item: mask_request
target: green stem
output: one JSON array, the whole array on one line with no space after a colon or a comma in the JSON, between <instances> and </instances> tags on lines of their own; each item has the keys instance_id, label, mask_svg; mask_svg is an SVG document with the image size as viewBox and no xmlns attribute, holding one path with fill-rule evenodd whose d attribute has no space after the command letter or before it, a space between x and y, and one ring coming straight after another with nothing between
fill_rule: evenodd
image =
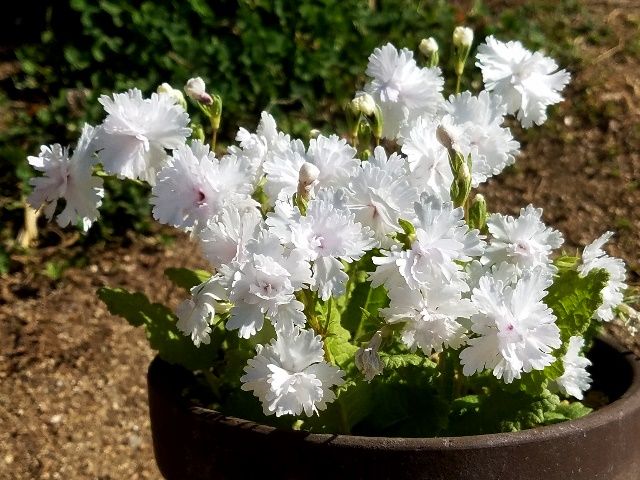
<instances>
[{"instance_id":1,"label":"green stem","mask_svg":"<svg viewBox=\"0 0 640 480\"><path fill-rule=\"evenodd\" d=\"M462 75L457 75L456 85L455 92L457 94L461 93L460 92L461 85L461 81Z\"/></svg>"},{"instance_id":2,"label":"green stem","mask_svg":"<svg viewBox=\"0 0 640 480\"><path fill-rule=\"evenodd\" d=\"M357 340L361 336L363 332L362 331L363 323L364 325L365 316L364 312L361 316L356 329L355 328L354 340L358 341ZM369 288L368 290L366 299L363 306L363 310L368 312L367 308L371 298L372 288Z\"/></svg>"},{"instance_id":3,"label":"green stem","mask_svg":"<svg viewBox=\"0 0 640 480\"><path fill-rule=\"evenodd\" d=\"M218 129L216 128L212 128L212 138L211 151L214 152L215 152L216 145L217 141L217 135Z\"/></svg>"}]
</instances>

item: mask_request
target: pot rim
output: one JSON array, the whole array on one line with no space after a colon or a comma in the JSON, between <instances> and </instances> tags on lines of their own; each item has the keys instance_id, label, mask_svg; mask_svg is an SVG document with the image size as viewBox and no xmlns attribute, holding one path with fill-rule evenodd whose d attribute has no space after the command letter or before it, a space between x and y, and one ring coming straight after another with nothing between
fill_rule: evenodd
<instances>
[{"instance_id":1,"label":"pot rim","mask_svg":"<svg viewBox=\"0 0 640 480\"><path fill-rule=\"evenodd\" d=\"M576 430L584 431L595 430L612 421L623 421L626 414L640 409L640 358L609 335L603 333L598 338L621 354L631 369L631 382L629 387L619 398L597 410L577 419L515 432L509 432L462 436L424 437L397 437L363 436L344 434L313 433L299 430L289 430L257 423L252 421L225 415L215 410L196 406L185 406L203 421L250 431L256 435L272 435L296 437L300 441L316 444L330 444L334 446L369 449L382 448L386 450L433 450L437 451L505 447L543 441L552 441Z\"/></svg>"}]
</instances>

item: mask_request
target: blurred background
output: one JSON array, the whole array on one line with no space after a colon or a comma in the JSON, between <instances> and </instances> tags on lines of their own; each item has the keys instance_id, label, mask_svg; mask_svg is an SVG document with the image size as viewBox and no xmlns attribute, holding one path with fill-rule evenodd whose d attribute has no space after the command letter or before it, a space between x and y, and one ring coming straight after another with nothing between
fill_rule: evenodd
<instances>
[{"instance_id":1,"label":"blurred background","mask_svg":"<svg viewBox=\"0 0 640 480\"><path fill-rule=\"evenodd\" d=\"M545 209L545 221L565 234L567 251L574 252L608 229L617 232L609 252L628 262L630 284L637 285L640 272L640 8L638 0L436 1L382 0L57 0L50 2L23 0L4 7L0 22L0 478L159 478L152 456L146 408L145 371L152 356L143 334L107 314L94 293L102 284L141 290L154 299L175 305L181 296L161 279L164 267L207 267L184 236L152 224L146 189L128 182L107 182L101 219L86 236L39 222L38 235L24 235L25 203L31 171L25 157L37 154L40 144L74 144L84 121L98 125L104 116L97 97L137 86L147 95L165 81L180 89L189 77L202 76L210 89L224 97L221 146L231 143L239 126L254 130L261 110L270 110L283 130L307 140L310 129L344 132L343 106L363 84L367 58L373 49L387 42L416 51L421 38L432 36L440 43L441 67L453 79L449 51L452 28L461 24L475 29L475 46L491 33L503 40L519 40L530 50L543 50L573 74L572 83L544 126L526 131L512 125L523 151L515 166L481 188L492 211L515 213L529 202ZM463 88L481 90L479 71L468 67Z\"/></svg>"}]
</instances>

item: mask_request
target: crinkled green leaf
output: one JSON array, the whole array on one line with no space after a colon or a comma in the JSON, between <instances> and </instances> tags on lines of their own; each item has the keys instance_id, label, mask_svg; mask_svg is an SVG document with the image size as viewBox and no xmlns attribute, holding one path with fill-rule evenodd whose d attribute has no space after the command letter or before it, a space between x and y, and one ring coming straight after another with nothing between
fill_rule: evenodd
<instances>
[{"instance_id":1,"label":"crinkled green leaf","mask_svg":"<svg viewBox=\"0 0 640 480\"><path fill-rule=\"evenodd\" d=\"M509 391L502 389L499 385L495 385L490 394L467 395L453 401L450 418L449 433L457 435L463 435L482 434L515 431L531 428L545 423L548 414L556 409L560 402L559 397L546 390L534 397L522 391Z\"/></svg>"},{"instance_id":2,"label":"crinkled green leaf","mask_svg":"<svg viewBox=\"0 0 640 480\"><path fill-rule=\"evenodd\" d=\"M393 354L387 354L381 351L380 355L384 368L393 369L397 369L408 366L420 366L424 365L435 366L435 363L423 355L420 355L415 353Z\"/></svg>"},{"instance_id":3,"label":"crinkled green leaf","mask_svg":"<svg viewBox=\"0 0 640 480\"><path fill-rule=\"evenodd\" d=\"M204 282L211 277L211 273L204 270L195 270L184 268L167 268L164 272L165 276L177 286L184 289L189 293L191 288Z\"/></svg>"},{"instance_id":4,"label":"crinkled green leaf","mask_svg":"<svg viewBox=\"0 0 640 480\"><path fill-rule=\"evenodd\" d=\"M341 316L337 308L328 301L322 308L325 308L321 317L321 322L325 322L326 327L324 338L324 342L332 360L344 370L353 368L353 363L354 356L358 348L350 342L351 334L341 323Z\"/></svg>"},{"instance_id":5,"label":"crinkled green leaf","mask_svg":"<svg viewBox=\"0 0 640 480\"><path fill-rule=\"evenodd\" d=\"M105 303L112 314L125 318L132 326L144 326L151 348L158 351L159 355L168 362L178 364L192 370L204 369L211 365L217 354L217 348L214 342L208 345L202 344L198 348L194 345L190 337L183 334L177 329L175 315L166 306L149 302L148 298L143 293L131 293L124 289L118 288L114 289L103 287L98 290L98 296Z\"/></svg>"},{"instance_id":6,"label":"crinkled green leaf","mask_svg":"<svg viewBox=\"0 0 640 480\"><path fill-rule=\"evenodd\" d=\"M560 402L553 411L545 412L545 424L559 423L559 422L576 419L586 415L592 411L592 409L584 405L579 401L570 402L565 400Z\"/></svg>"},{"instance_id":7,"label":"crinkled green leaf","mask_svg":"<svg viewBox=\"0 0 640 480\"><path fill-rule=\"evenodd\" d=\"M591 271L587 276L581 277L576 270L561 270L548 290L548 294L543 301L552 309L557 319L556 323L560 330L563 343L567 342L571 336L582 336L588 329L592 323L593 314L602 303L602 291L608 280L608 273L604 270L599 269Z\"/></svg>"}]
</instances>

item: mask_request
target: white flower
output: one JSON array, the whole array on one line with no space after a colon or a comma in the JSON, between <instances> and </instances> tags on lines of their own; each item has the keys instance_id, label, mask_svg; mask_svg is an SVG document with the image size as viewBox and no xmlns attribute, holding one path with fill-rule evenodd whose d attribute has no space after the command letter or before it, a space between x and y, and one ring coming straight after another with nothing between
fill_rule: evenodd
<instances>
[{"instance_id":1,"label":"white flower","mask_svg":"<svg viewBox=\"0 0 640 480\"><path fill-rule=\"evenodd\" d=\"M501 96L507 107L507 113L516 114L523 127L528 128L534 123L541 126L547 119L546 107L560 102L563 98L560 94L570 79L570 74L563 69L558 71L558 66L554 60L537 52L533 53L523 47L520 42L514 41L504 43L490 36L478 48L476 65L481 69L486 90L493 91Z\"/></svg>"},{"instance_id":2,"label":"white flower","mask_svg":"<svg viewBox=\"0 0 640 480\"><path fill-rule=\"evenodd\" d=\"M317 197L309 202L306 215L299 217L297 221L290 224L291 236L291 243L302 252L308 260L313 261L313 278L312 289L317 290L323 300L327 300L331 295L340 296L345 292L345 284L348 277L340 260L348 262L360 259L364 253L375 245L371 230L354 221L354 215L336 201L331 192L321 191Z\"/></svg>"},{"instance_id":3,"label":"white flower","mask_svg":"<svg viewBox=\"0 0 640 480\"><path fill-rule=\"evenodd\" d=\"M507 166L513 164L520 145L514 140L509 129L501 127L506 110L500 97L483 91L476 97L467 91L457 95L451 95L444 105L445 114L442 120L442 125L451 139L453 148L465 156L471 155L472 161L472 186L476 187L490 176L497 175Z\"/></svg>"},{"instance_id":4,"label":"white flower","mask_svg":"<svg viewBox=\"0 0 640 480\"><path fill-rule=\"evenodd\" d=\"M355 364L358 369L364 376L366 381L369 382L377 375L381 374L384 367L378 351L382 341L381 333L377 331L368 343L366 347L359 348L354 357Z\"/></svg>"},{"instance_id":5,"label":"white flower","mask_svg":"<svg viewBox=\"0 0 640 480\"><path fill-rule=\"evenodd\" d=\"M573 336L570 337L566 354L562 358L564 373L554 381L560 391L567 395L573 396L579 400L583 400L583 392L589 389L591 382L591 374L587 371L587 367L591 365L591 361L579 354L584 347L584 341L583 337Z\"/></svg>"},{"instance_id":6,"label":"white flower","mask_svg":"<svg viewBox=\"0 0 640 480\"><path fill-rule=\"evenodd\" d=\"M224 206L230 204L240 208L246 208L257 204L249 197L253 190L249 166L233 156L225 156L220 160L216 159L214 153L209 151L209 146L195 140L190 146L184 145L176 149L167 165L158 173L157 183L153 188L150 202L153 206L153 217L160 222L190 231L194 230L198 232L219 214Z\"/></svg>"},{"instance_id":7,"label":"white flower","mask_svg":"<svg viewBox=\"0 0 640 480\"><path fill-rule=\"evenodd\" d=\"M80 220L84 231L88 230L93 221L98 218L98 210L104 193L102 179L92 175L92 169L96 161L94 154L96 150L94 139L96 129L86 123L72 157L69 157L68 149L57 144L50 146L42 146L39 156L28 156L28 163L37 170L44 173L44 176L31 179L29 183L34 188L28 199L28 203L35 208L45 206L44 211L49 221L53 216L59 199L65 199L65 207L62 212L57 215L56 220L59 225L63 227Z\"/></svg>"},{"instance_id":8,"label":"white flower","mask_svg":"<svg viewBox=\"0 0 640 480\"><path fill-rule=\"evenodd\" d=\"M277 130L277 126L273 117L268 113L263 111L255 133L251 133L244 128L240 128L237 133L236 139L240 144L239 146L231 145L228 150L229 154L234 155L240 159L249 163L254 171L254 182L258 180L261 176L263 163L271 156L282 156L290 147L290 136Z\"/></svg>"},{"instance_id":9,"label":"white flower","mask_svg":"<svg viewBox=\"0 0 640 480\"><path fill-rule=\"evenodd\" d=\"M472 29L468 27L458 26L454 28L453 37L453 45L459 48L469 49L473 43L474 33Z\"/></svg>"},{"instance_id":10,"label":"white flower","mask_svg":"<svg viewBox=\"0 0 640 480\"><path fill-rule=\"evenodd\" d=\"M285 251L278 238L266 230L261 230L256 237L247 243L244 258L224 266L220 270L228 287L229 299L234 305L230 312L232 316L226 324L227 330L238 330L238 335L243 338L249 338L262 328L265 314L277 326L293 324L303 325L306 321L303 311L304 305L295 299L294 292L302 288L304 284L312 283L309 262L303 258L303 252L294 249L285 256Z\"/></svg>"},{"instance_id":11,"label":"white flower","mask_svg":"<svg viewBox=\"0 0 640 480\"><path fill-rule=\"evenodd\" d=\"M188 127L189 117L182 107L174 103L173 99L167 95L152 94L151 98L143 99L141 91L136 88L125 93L113 94L113 98L103 95L99 100L108 114L103 124L97 140L97 148L101 149L100 160L106 171L123 177L140 179L154 185L156 173L166 164L167 156L164 149L177 149L184 144L191 131Z\"/></svg>"},{"instance_id":12,"label":"white flower","mask_svg":"<svg viewBox=\"0 0 640 480\"><path fill-rule=\"evenodd\" d=\"M187 96L194 100L202 103L208 105L212 105L213 101L212 97L206 92L206 86L204 80L200 77L195 77L188 80L184 87L185 92Z\"/></svg>"},{"instance_id":13,"label":"white flower","mask_svg":"<svg viewBox=\"0 0 640 480\"><path fill-rule=\"evenodd\" d=\"M438 140L436 134L438 123L434 121L419 118L412 126L403 140L402 151L407 157L412 185L417 188L418 192L435 196L444 201L450 200L450 190L453 179L453 174L450 166L448 153L446 149Z\"/></svg>"},{"instance_id":14,"label":"white flower","mask_svg":"<svg viewBox=\"0 0 640 480\"><path fill-rule=\"evenodd\" d=\"M384 148L379 146L375 148L373 157L361 164L351 180L347 202L347 206L355 215L355 219L364 226L368 226L373 230L376 239L385 247L389 247L391 243L389 234L402 231L398 223L399 218L407 219L413 216L413 204L417 196L417 191L410 186L404 158L394 153L387 158Z\"/></svg>"},{"instance_id":15,"label":"white flower","mask_svg":"<svg viewBox=\"0 0 640 480\"><path fill-rule=\"evenodd\" d=\"M423 194L418 202L414 205L416 220L414 225L416 237L408 251L393 250L389 252L382 252L386 257L374 257L373 262L379 267L369 276L374 287L385 283L390 290L397 279L395 272L396 269L411 289L417 289L426 284L438 279L445 283L456 283L463 289L460 262L470 261L472 256L482 255L484 244L478 230L470 230L463 220L464 214L462 208L454 208L450 202L443 203L436 198Z\"/></svg>"},{"instance_id":16,"label":"white flower","mask_svg":"<svg viewBox=\"0 0 640 480\"><path fill-rule=\"evenodd\" d=\"M265 415L300 415L303 410L308 417L323 409L336 398L331 388L342 384L344 372L324 361L324 352L321 337L315 336L313 331L292 326L277 331L277 337L266 346L258 345L256 356L249 360L244 370L246 374L241 377L242 389L253 393L262 403Z\"/></svg>"},{"instance_id":17,"label":"white flower","mask_svg":"<svg viewBox=\"0 0 640 480\"><path fill-rule=\"evenodd\" d=\"M529 205L521 210L519 218L497 214L490 215L487 224L489 231L493 237L485 252L482 262L486 264L498 264L504 261L515 265L519 271L529 270L539 266L545 266L549 272L555 271L550 258L551 250L559 247L564 242L561 233L545 225L541 220L542 210Z\"/></svg>"},{"instance_id":18,"label":"white flower","mask_svg":"<svg viewBox=\"0 0 640 480\"><path fill-rule=\"evenodd\" d=\"M196 286L191 289L192 298L185 300L177 307L176 312L178 319L176 326L185 336L190 336L196 348L202 343L209 344L211 329L210 323L216 311L217 304L225 298L225 292L219 282L219 277L215 276L201 284Z\"/></svg>"},{"instance_id":19,"label":"white flower","mask_svg":"<svg viewBox=\"0 0 640 480\"><path fill-rule=\"evenodd\" d=\"M279 197L292 197L297 191L300 170L307 160L304 144L301 140L294 140L288 143L287 148L277 151L270 152L266 157L262 166L266 176L266 181L264 189L270 200L274 204Z\"/></svg>"},{"instance_id":20,"label":"white flower","mask_svg":"<svg viewBox=\"0 0 640 480\"><path fill-rule=\"evenodd\" d=\"M441 93L444 82L439 68L422 68L418 67L411 51L405 48L399 51L389 42L381 48L376 48L369 58L366 74L373 79L363 89L374 97L375 102L380 105L384 119L383 136L392 139L396 138L403 124L423 115L434 116L443 100Z\"/></svg>"},{"instance_id":21,"label":"white flower","mask_svg":"<svg viewBox=\"0 0 640 480\"><path fill-rule=\"evenodd\" d=\"M556 318L542 300L551 281L542 267L531 271L527 271L514 287L504 285L490 276L486 276L480 279L478 288L473 290L472 301L480 313L471 317L472 331L480 336L468 339L469 346L459 353L464 375L471 375L486 368L492 369L495 377L509 383L515 378L520 378L523 371L542 370L556 359L550 353L553 349L561 346L560 332L555 322Z\"/></svg>"},{"instance_id":22,"label":"white flower","mask_svg":"<svg viewBox=\"0 0 640 480\"><path fill-rule=\"evenodd\" d=\"M335 135L328 137L320 135L316 138L310 140L307 156L309 162L313 164L319 169L318 182L319 187L331 187L338 188L347 186L351 176L359 164L359 160L355 158L357 151L344 140Z\"/></svg>"},{"instance_id":23,"label":"white flower","mask_svg":"<svg viewBox=\"0 0 640 480\"><path fill-rule=\"evenodd\" d=\"M434 351L439 352L448 347L457 348L466 342L467 338L466 334L467 328L460 323L458 319L468 318L477 311L469 299L463 299L461 290L454 285L442 284L438 280L415 290L404 288L391 289L389 293L390 307L380 311L389 324L404 322L401 337L404 344L414 352L419 347L425 355L431 355Z\"/></svg>"},{"instance_id":24,"label":"white flower","mask_svg":"<svg viewBox=\"0 0 640 480\"><path fill-rule=\"evenodd\" d=\"M603 302L594 314L594 318L607 322L613 320L614 316L614 309L623 302L623 292L626 288L625 280L626 276L624 260L608 256L602 249L603 245L613 236L613 232L607 232L583 249L582 264L578 266L578 270L581 276L585 276L591 271L595 269L603 269L608 272L609 278L606 286L602 291Z\"/></svg>"},{"instance_id":25,"label":"white flower","mask_svg":"<svg viewBox=\"0 0 640 480\"><path fill-rule=\"evenodd\" d=\"M201 247L204 255L214 268L218 269L224 264L244 258L246 244L254 237L257 229L262 220L261 212L256 208L239 209L231 204L222 209L216 220L208 223L207 227L200 233Z\"/></svg>"}]
</instances>

